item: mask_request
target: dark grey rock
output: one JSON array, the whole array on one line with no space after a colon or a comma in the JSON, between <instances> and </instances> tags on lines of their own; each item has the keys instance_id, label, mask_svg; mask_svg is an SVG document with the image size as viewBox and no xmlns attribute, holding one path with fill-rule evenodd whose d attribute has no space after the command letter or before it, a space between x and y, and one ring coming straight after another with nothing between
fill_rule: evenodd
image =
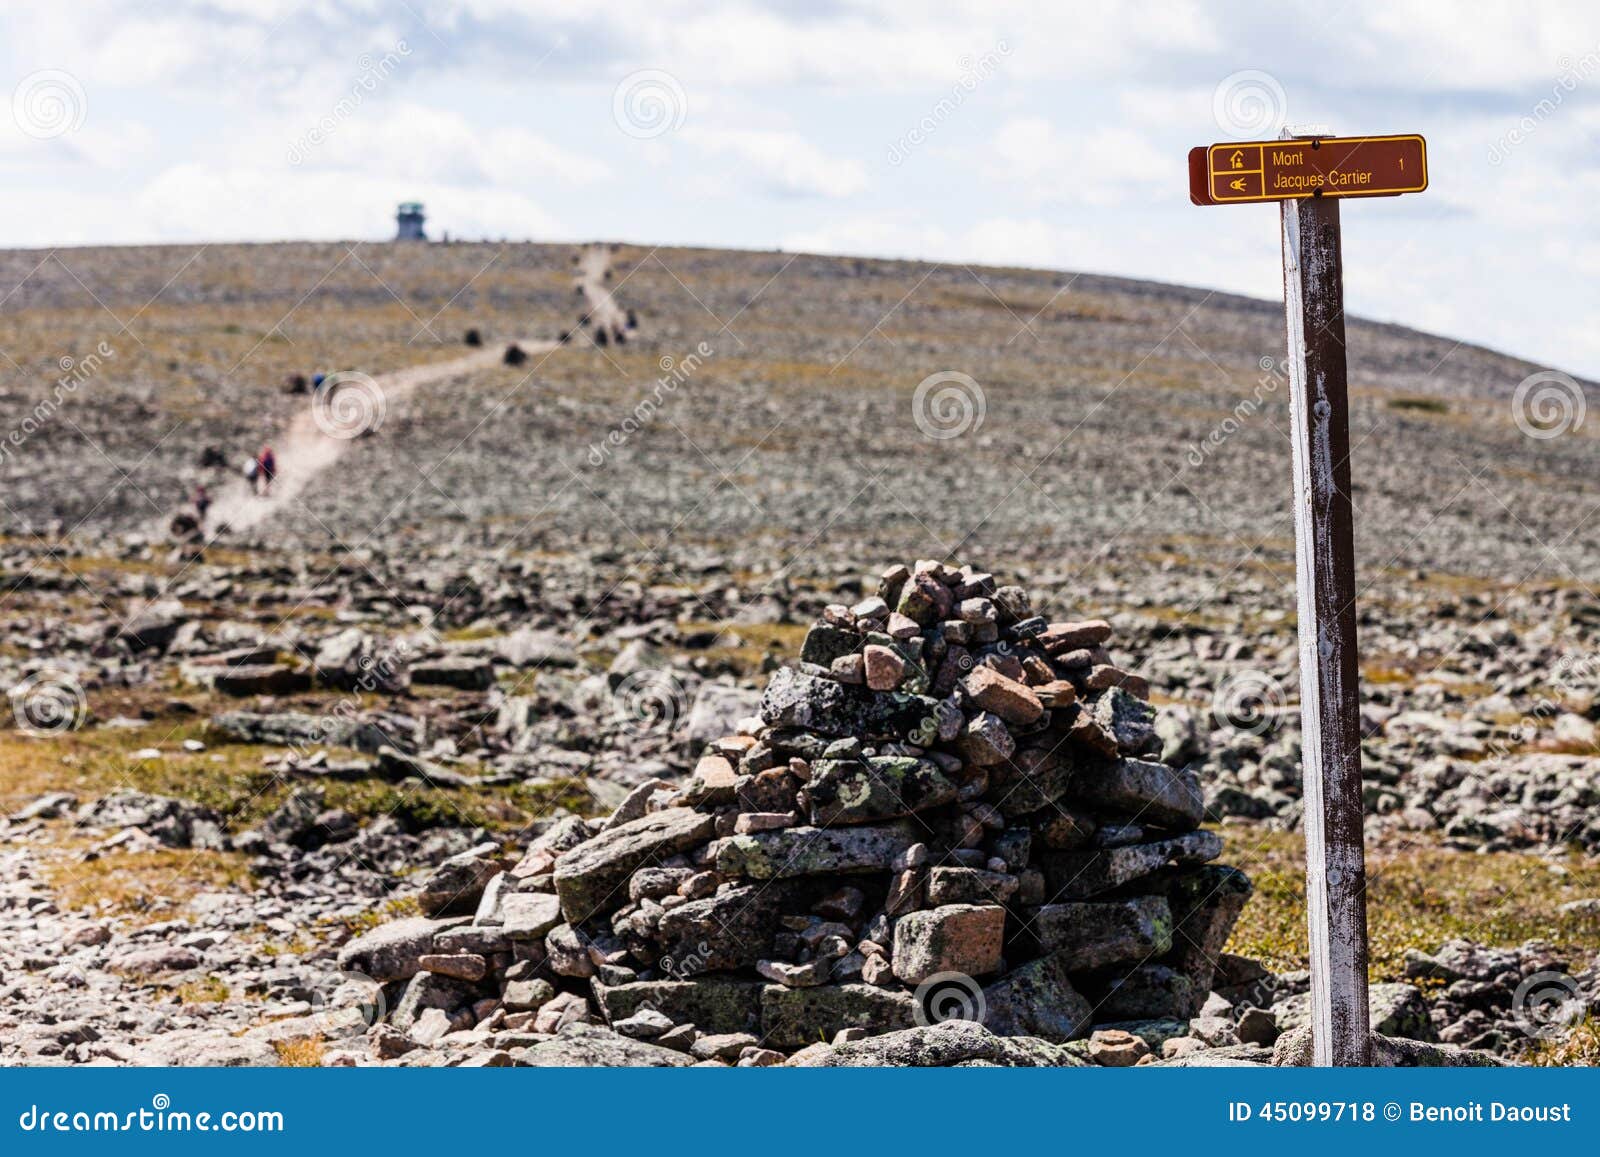
<instances>
[{"instance_id":1,"label":"dark grey rock","mask_svg":"<svg viewBox=\"0 0 1600 1157\"><path fill-rule=\"evenodd\" d=\"M1058 954L1070 971L1090 970L1123 963L1134 963L1163 956L1173 945L1173 918L1165 897L1146 896L1124 900L1051 904L1038 908L1029 922L1042 952Z\"/></svg>"}]
</instances>

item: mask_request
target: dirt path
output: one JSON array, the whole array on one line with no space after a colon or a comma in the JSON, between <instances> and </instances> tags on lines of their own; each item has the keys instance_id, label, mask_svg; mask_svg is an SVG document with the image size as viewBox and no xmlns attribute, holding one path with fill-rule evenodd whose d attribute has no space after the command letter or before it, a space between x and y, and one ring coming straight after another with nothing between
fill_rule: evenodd
<instances>
[{"instance_id":1,"label":"dirt path","mask_svg":"<svg viewBox=\"0 0 1600 1157\"><path fill-rule=\"evenodd\" d=\"M506 345L500 343L449 361L416 366L374 377L356 372L333 376L338 383L306 403L272 445L277 462L276 476L269 496L257 496L243 477L235 475L215 497L208 519L208 536L215 536L220 527L235 532L261 524L297 498L322 472L348 454L358 452L363 431L371 430L378 436L393 407L402 403L419 388L491 368L502 363ZM558 345L549 341L518 341L518 345L530 356L547 353Z\"/></svg>"},{"instance_id":2,"label":"dirt path","mask_svg":"<svg viewBox=\"0 0 1600 1157\"><path fill-rule=\"evenodd\" d=\"M613 246L606 244L585 246L576 256L576 270L573 281L585 299L587 320L583 328L592 327L590 335L603 343L607 340L622 342L626 340L626 330L630 327L628 314L617 301L607 284L613 273Z\"/></svg>"}]
</instances>

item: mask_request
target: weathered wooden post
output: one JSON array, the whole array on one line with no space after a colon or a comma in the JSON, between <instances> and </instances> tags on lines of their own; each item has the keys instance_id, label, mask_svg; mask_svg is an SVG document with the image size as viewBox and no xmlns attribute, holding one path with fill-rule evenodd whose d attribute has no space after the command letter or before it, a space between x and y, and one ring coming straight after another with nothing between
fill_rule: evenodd
<instances>
[{"instance_id":1,"label":"weathered wooden post","mask_svg":"<svg viewBox=\"0 0 1600 1157\"><path fill-rule=\"evenodd\" d=\"M1302 726L1302 765L1314 1064L1350 1066L1370 1064L1367 968L1368 963L1351 484L1339 198L1421 191L1427 185L1425 145L1421 137L1339 138L1286 136L1279 141L1216 145L1190 152L1191 199L1200 205L1280 200L1289 375L1291 395Z\"/></svg>"},{"instance_id":2,"label":"weathered wooden post","mask_svg":"<svg viewBox=\"0 0 1600 1157\"><path fill-rule=\"evenodd\" d=\"M1302 730L1303 830L1306 842L1308 934L1312 977L1311 1002L1314 1064L1323 1065L1369 1064L1366 909L1352 506L1339 203L1334 199L1315 197L1282 203L1283 261L1291 394Z\"/></svg>"}]
</instances>

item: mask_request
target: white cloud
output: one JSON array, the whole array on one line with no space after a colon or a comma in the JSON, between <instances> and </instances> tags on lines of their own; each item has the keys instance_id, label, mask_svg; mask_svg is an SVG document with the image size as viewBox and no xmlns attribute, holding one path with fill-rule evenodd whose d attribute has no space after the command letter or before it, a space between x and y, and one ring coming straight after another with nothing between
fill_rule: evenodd
<instances>
[{"instance_id":1,"label":"white cloud","mask_svg":"<svg viewBox=\"0 0 1600 1157\"><path fill-rule=\"evenodd\" d=\"M1240 70L1269 70L1284 89L1290 120L1327 122L1341 132L1422 130L1429 138L1433 187L1422 197L1350 207L1346 219L1351 309L1502 346L1578 372L1600 373L1592 322L1600 200L1600 65L1600 12L1590 0L1476 6L1469 17L1428 0L1351 0L1332 12L1318 0L1049 5L1023 0L841 0L806 7L753 0L616 0L601 7L542 0L170 0L156 8L129 0L8 0L0 27L0 177L8 184L3 243L387 235L394 201L417 196L453 234L609 236L636 229L640 240L769 246L1063 267L1149 277L1271 296L1278 291L1274 215L1270 208L1197 210L1186 201L1182 158L1190 146L1223 138L1211 112L1217 82ZM88 98L81 129L41 142L16 131L5 104L18 79L43 68L71 71ZM632 140L612 120L612 94L622 77L647 67L669 71L687 94L685 125L654 140ZM364 53L379 56L405 40L404 64L291 165L289 149L353 90ZM886 151L953 91L967 61L996 53L994 73L897 166ZM1489 151L1527 117L1536 121L1497 166ZM1566 66L1580 69L1582 81L1542 112Z\"/></svg>"},{"instance_id":2,"label":"white cloud","mask_svg":"<svg viewBox=\"0 0 1600 1157\"><path fill-rule=\"evenodd\" d=\"M356 169L414 179L431 179L466 185L540 186L552 179L585 186L610 176L610 168L598 159L563 148L535 133L516 126L475 125L459 113L408 103L358 108L343 119L328 112L305 119L291 137L285 135L285 156L292 152L306 167Z\"/></svg>"},{"instance_id":3,"label":"white cloud","mask_svg":"<svg viewBox=\"0 0 1600 1157\"><path fill-rule=\"evenodd\" d=\"M866 169L859 161L829 155L797 133L787 132L729 129L690 128L682 130L682 138L702 153L717 157L732 157L737 163L733 172L752 177L760 186L780 196L842 198L864 191L868 185Z\"/></svg>"},{"instance_id":4,"label":"white cloud","mask_svg":"<svg viewBox=\"0 0 1600 1157\"><path fill-rule=\"evenodd\" d=\"M175 165L152 180L138 195L133 220L153 237L189 240L353 239L392 234L396 184L387 177L345 172L309 172L288 177L273 169L231 169L221 173L205 164ZM420 180L405 187L405 195L426 202L434 219L448 222L452 235L460 237L550 238L566 235L560 221L534 201L515 192ZM251 217L242 224L234 206L249 206Z\"/></svg>"},{"instance_id":5,"label":"white cloud","mask_svg":"<svg viewBox=\"0 0 1600 1157\"><path fill-rule=\"evenodd\" d=\"M1141 135L1126 126L1114 128L1109 125L1067 134L1043 117L1027 117L1006 122L995 136L993 150L997 168L994 176L1004 185L1036 200L1050 200L1091 205L1109 205L1127 201L1130 197L1142 200L1171 181L1175 163Z\"/></svg>"}]
</instances>

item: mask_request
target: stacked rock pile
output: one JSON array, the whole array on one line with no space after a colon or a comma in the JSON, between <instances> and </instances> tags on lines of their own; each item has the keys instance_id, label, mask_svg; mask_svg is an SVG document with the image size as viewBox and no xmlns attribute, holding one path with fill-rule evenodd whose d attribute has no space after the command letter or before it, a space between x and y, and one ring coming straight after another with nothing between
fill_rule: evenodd
<instances>
[{"instance_id":1,"label":"stacked rock pile","mask_svg":"<svg viewBox=\"0 0 1600 1157\"><path fill-rule=\"evenodd\" d=\"M1211 990L1220 952L1251 889L1243 872L1214 863L1222 840L1200 828L1203 795L1192 771L1162 764L1146 680L1112 663L1107 621L1051 622L1032 611L1026 591L969 568L922 562L884 572L876 594L853 606L830 605L805 638L800 663L773 674L756 717L708 747L687 783L646 782L608 820L563 819L543 832L512 867L490 845L445 862L422 888L426 916L384 925L345 946L340 963L389 985L389 1027L376 1035L396 1052L449 1035L531 1049L572 1023L595 1024L661 1055L746 1064L777 1062L812 1045L956 1018L980 1021L995 1034L1067 1042L1108 1024L1193 1018Z\"/></svg>"}]
</instances>

